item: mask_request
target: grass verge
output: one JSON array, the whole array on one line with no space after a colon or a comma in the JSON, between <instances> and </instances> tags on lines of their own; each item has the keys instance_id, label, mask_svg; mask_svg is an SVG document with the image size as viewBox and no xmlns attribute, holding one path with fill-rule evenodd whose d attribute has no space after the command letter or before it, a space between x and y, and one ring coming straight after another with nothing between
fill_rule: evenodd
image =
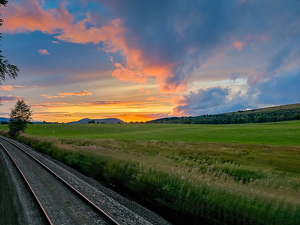
<instances>
[{"instance_id":1,"label":"grass verge","mask_svg":"<svg viewBox=\"0 0 300 225\"><path fill-rule=\"evenodd\" d=\"M299 224L300 218L300 204L298 200L300 196L300 178L299 174L300 146L282 146L239 144L154 141L135 141L129 140L125 141L110 139L102 140L80 139L60 139L36 137L22 133L17 140L29 145L37 150L65 163L83 173L100 181L110 182L135 198L151 206L155 206L168 219L173 223L181 224L185 222L191 224L207 223L212 224ZM2 135L6 133L2 130Z\"/></svg>"}]
</instances>

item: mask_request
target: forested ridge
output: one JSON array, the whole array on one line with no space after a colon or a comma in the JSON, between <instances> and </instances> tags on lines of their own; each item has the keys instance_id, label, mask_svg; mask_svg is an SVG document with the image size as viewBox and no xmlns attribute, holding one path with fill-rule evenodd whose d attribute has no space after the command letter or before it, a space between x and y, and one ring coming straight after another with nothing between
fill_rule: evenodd
<instances>
[{"instance_id":1,"label":"forested ridge","mask_svg":"<svg viewBox=\"0 0 300 225\"><path fill-rule=\"evenodd\" d=\"M294 120L300 120L300 104L293 104L291 105L285 105L265 108L248 110L239 110L238 112L234 112L219 114L210 115L208 114L199 116L181 117L175 117L163 118L149 121L145 123L152 123L175 124L228 124L251 123L255 123L274 122Z\"/></svg>"}]
</instances>

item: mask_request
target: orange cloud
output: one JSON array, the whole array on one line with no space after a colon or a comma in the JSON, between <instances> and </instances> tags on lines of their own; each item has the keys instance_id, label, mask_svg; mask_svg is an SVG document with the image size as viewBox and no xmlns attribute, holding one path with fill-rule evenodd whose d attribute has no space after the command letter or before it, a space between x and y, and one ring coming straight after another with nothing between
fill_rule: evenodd
<instances>
[{"instance_id":1,"label":"orange cloud","mask_svg":"<svg viewBox=\"0 0 300 225\"><path fill-rule=\"evenodd\" d=\"M23 88L27 86L25 85L26 86L16 85L5 85L7 86L4 85L2 86L0 86L0 90L10 91L14 89L12 88Z\"/></svg>"},{"instance_id":2,"label":"orange cloud","mask_svg":"<svg viewBox=\"0 0 300 225\"><path fill-rule=\"evenodd\" d=\"M130 81L142 83L146 82L146 78L155 78L160 91L170 93L174 92L178 93L186 90L186 81L182 80L176 81L171 81L174 77L173 70L177 63L172 62L165 64L158 62L151 62L151 60L146 58L141 49L128 45L125 35L126 30L123 23L120 19L116 19L105 22L99 27L91 17L89 13L86 14L86 18L73 24L75 18L65 8L63 3L60 4L58 9L43 10L39 4L38 0L25 0L20 3L16 2L10 3L9 7L4 8L2 14L5 21L2 27L2 32L9 33L14 33L40 31L47 34L59 34L54 37L61 41L84 44L89 43L99 44L101 42L104 46L102 50L106 52L119 52L124 60L122 64L118 63L114 63L116 69L112 72L112 76L123 81ZM47 54L45 50L43 53Z\"/></svg>"},{"instance_id":3,"label":"orange cloud","mask_svg":"<svg viewBox=\"0 0 300 225\"><path fill-rule=\"evenodd\" d=\"M128 69L124 67L119 63L115 63L115 65L117 68L117 69L113 71L112 76L118 78L119 80L126 81L131 81L135 82L144 83L147 77L141 72L143 71L135 71Z\"/></svg>"},{"instance_id":4,"label":"orange cloud","mask_svg":"<svg viewBox=\"0 0 300 225\"><path fill-rule=\"evenodd\" d=\"M74 96L91 96L92 94L93 93L83 90L79 92L71 92L57 93L59 96L59 97Z\"/></svg>"},{"instance_id":5,"label":"orange cloud","mask_svg":"<svg viewBox=\"0 0 300 225\"><path fill-rule=\"evenodd\" d=\"M82 102L85 104L89 106L103 106L120 105L140 105L144 103L140 102L135 102L119 101L96 101L94 102Z\"/></svg>"},{"instance_id":6,"label":"orange cloud","mask_svg":"<svg viewBox=\"0 0 300 225\"><path fill-rule=\"evenodd\" d=\"M151 101L154 101L156 99L154 97L150 97L145 100Z\"/></svg>"},{"instance_id":7,"label":"orange cloud","mask_svg":"<svg viewBox=\"0 0 300 225\"><path fill-rule=\"evenodd\" d=\"M45 107L46 108L53 108L64 107L72 105L68 103L54 102L47 102L39 104L31 105L31 107L41 108Z\"/></svg>"},{"instance_id":8,"label":"orange cloud","mask_svg":"<svg viewBox=\"0 0 300 225\"><path fill-rule=\"evenodd\" d=\"M41 94L41 96L44 96L42 97L50 99L54 98L58 98L60 96L52 96L44 94Z\"/></svg>"},{"instance_id":9,"label":"orange cloud","mask_svg":"<svg viewBox=\"0 0 300 225\"><path fill-rule=\"evenodd\" d=\"M91 96L92 94L93 93L83 90L79 92L70 92L58 93L57 92L58 96L52 96L44 94L41 94L41 96L45 97L43 98L47 98L49 99L61 97L72 96Z\"/></svg>"},{"instance_id":10,"label":"orange cloud","mask_svg":"<svg viewBox=\"0 0 300 225\"><path fill-rule=\"evenodd\" d=\"M139 88L141 89L137 92L142 93L144 93L149 94L150 92L150 90L148 89Z\"/></svg>"},{"instance_id":11,"label":"orange cloud","mask_svg":"<svg viewBox=\"0 0 300 225\"><path fill-rule=\"evenodd\" d=\"M14 88L13 87L12 85L7 85L5 86L0 86L0 90L10 91Z\"/></svg>"},{"instance_id":12,"label":"orange cloud","mask_svg":"<svg viewBox=\"0 0 300 225\"><path fill-rule=\"evenodd\" d=\"M158 101L163 102L170 102L174 103L174 99L178 97L173 97L171 98L159 98Z\"/></svg>"}]
</instances>

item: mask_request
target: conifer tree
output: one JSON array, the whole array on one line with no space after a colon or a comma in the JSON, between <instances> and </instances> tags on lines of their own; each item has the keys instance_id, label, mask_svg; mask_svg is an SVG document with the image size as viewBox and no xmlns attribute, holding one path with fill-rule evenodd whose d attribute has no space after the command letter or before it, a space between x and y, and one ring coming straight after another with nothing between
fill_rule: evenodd
<instances>
[{"instance_id":1,"label":"conifer tree","mask_svg":"<svg viewBox=\"0 0 300 225\"><path fill-rule=\"evenodd\" d=\"M24 132L29 124L31 119L32 111L30 108L31 107L27 105L24 100L18 100L16 104L14 109L11 110L9 126L9 133L11 137L13 137L19 134L20 131Z\"/></svg>"},{"instance_id":2,"label":"conifer tree","mask_svg":"<svg viewBox=\"0 0 300 225\"><path fill-rule=\"evenodd\" d=\"M17 66L10 64L8 60L4 59L5 58L2 54L2 52L0 49L0 83L1 85L3 80L4 81L5 80L5 76L8 76L12 78L16 78L18 75L19 69ZM0 0L0 7L8 5L6 0ZM0 18L0 26L2 26L3 22L2 18L1 20ZM2 34L0 32L0 39L2 38Z\"/></svg>"}]
</instances>

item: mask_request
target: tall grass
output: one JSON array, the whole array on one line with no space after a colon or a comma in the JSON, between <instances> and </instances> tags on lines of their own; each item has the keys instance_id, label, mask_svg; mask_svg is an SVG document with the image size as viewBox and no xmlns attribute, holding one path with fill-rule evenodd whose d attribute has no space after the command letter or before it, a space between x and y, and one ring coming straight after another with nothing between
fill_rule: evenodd
<instances>
[{"instance_id":1,"label":"tall grass","mask_svg":"<svg viewBox=\"0 0 300 225\"><path fill-rule=\"evenodd\" d=\"M21 134L18 140L61 161L85 174L98 180L110 182L135 198L155 207L167 217L171 222L181 224L185 222L189 224L198 224L202 222L208 224L299 224L300 218L300 168L300 146L283 146L228 144L180 142L146 141L119 141L115 140L65 139L44 138Z\"/></svg>"}]
</instances>

